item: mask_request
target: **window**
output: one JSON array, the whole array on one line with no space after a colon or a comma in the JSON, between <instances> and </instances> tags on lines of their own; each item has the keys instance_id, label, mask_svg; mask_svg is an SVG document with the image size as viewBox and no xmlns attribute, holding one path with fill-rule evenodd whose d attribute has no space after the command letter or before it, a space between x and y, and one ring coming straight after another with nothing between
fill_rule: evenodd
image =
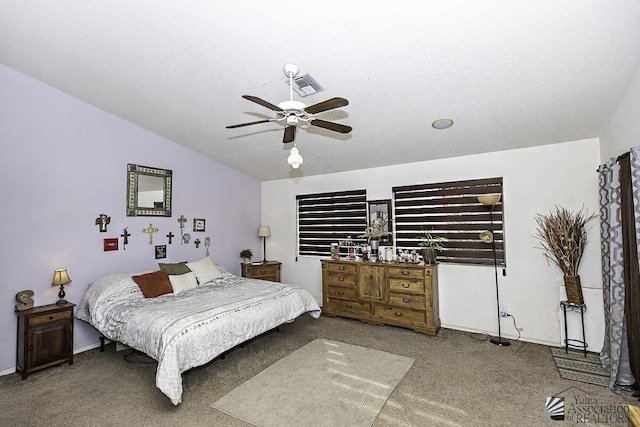
<instances>
[{"instance_id":1,"label":"window","mask_svg":"<svg viewBox=\"0 0 640 427\"><path fill-rule=\"evenodd\" d=\"M356 190L352 191L296 195L298 226L298 255L330 256L331 243L337 243L350 237L356 242L365 240L356 238L363 233L367 225L367 213L366 190Z\"/></svg>"},{"instance_id":2,"label":"window","mask_svg":"<svg viewBox=\"0 0 640 427\"><path fill-rule=\"evenodd\" d=\"M420 236L428 230L435 236L441 236L448 239L442 252L438 252L438 261L456 263L493 265L493 244L480 240L479 234L492 228L493 222L493 236L498 264L505 266L505 256L503 220L503 200L502 177L496 178L397 187L393 187L396 246L400 249L419 249ZM477 196L500 193L501 198L492 208L479 202Z\"/></svg>"}]
</instances>

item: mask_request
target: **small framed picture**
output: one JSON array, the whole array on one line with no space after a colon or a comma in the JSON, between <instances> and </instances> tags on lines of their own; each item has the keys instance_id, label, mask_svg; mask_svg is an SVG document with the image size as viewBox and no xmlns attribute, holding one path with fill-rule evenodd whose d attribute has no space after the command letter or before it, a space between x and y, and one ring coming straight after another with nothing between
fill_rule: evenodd
<instances>
[{"instance_id":1,"label":"small framed picture","mask_svg":"<svg viewBox=\"0 0 640 427\"><path fill-rule=\"evenodd\" d=\"M391 199L385 200L367 201L368 209L368 224L371 226L375 224L379 225L384 232L393 232L392 224L391 205ZM393 234L380 237L380 245L393 245Z\"/></svg>"},{"instance_id":2,"label":"small framed picture","mask_svg":"<svg viewBox=\"0 0 640 427\"><path fill-rule=\"evenodd\" d=\"M155 259L162 259L166 258L166 245L159 245L155 246Z\"/></svg>"},{"instance_id":3,"label":"small framed picture","mask_svg":"<svg viewBox=\"0 0 640 427\"><path fill-rule=\"evenodd\" d=\"M205 219L194 218L193 223L193 231L196 232L204 232L205 230Z\"/></svg>"}]
</instances>

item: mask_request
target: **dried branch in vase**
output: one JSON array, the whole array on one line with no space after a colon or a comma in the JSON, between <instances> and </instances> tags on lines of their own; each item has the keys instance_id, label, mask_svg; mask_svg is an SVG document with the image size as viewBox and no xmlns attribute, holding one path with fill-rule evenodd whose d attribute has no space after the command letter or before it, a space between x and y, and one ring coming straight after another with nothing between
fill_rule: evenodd
<instances>
[{"instance_id":1,"label":"dried branch in vase","mask_svg":"<svg viewBox=\"0 0 640 427\"><path fill-rule=\"evenodd\" d=\"M587 241L587 223L596 217L595 213L590 215L584 207L577 212L572 212L564 208L556 206L556 210L547 215L537 214L536 218L537 226L535 237L541 242L543 252L549 263L557 264L565 276L577 276L579 266Z\"/></svg>"}]
</instances>

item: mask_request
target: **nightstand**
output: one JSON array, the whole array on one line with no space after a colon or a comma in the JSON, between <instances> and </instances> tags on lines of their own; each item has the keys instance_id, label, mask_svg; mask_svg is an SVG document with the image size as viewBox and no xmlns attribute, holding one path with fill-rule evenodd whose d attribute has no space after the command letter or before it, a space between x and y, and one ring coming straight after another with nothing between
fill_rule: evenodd
<instances>
[{"instance_id":1,"label":"nightstand","mask_svg":"<svg viewBox=\"0 0 640 427\"><path fill-rule=\"evenodd\" d=\"M242 269L242 277L258 279L276 282L280 282L280 274L281 262L275 261L268 261L259 264L245 263L241 263Z\"/></svg>"},{"instance_id":2,"label":"nightstand","mask_svg":"<svg viewBox=\"0 0 640 427\"><path fill-rule=\"evenodd\" d=\"M66 362L73 365L73 328L74 324L73 311L74 304L67 302L60 304L53 304L34 307L30 309L17 312L18 318L18 334L17 363L16 370L22 373L22 380L26 379L28 374L43 369Z\"/></svg>"}]
</instances>

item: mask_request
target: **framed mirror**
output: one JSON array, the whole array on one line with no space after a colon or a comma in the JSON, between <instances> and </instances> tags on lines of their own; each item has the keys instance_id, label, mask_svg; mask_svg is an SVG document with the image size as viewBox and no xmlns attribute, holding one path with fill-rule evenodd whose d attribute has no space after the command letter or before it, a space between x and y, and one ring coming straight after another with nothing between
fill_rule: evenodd
<instances>
[{"instance_id":1,"label":"framed mirror","mask_svg":"<svg viewBox=\"0 0 640 427\"><path fill-rule=\"evenodd\" d=\"M170 170L156 168L133 164L127 164L127 203L126 216L162 216L171 217L172 213L172 171Z\"/></svg>"}]
</instances>

